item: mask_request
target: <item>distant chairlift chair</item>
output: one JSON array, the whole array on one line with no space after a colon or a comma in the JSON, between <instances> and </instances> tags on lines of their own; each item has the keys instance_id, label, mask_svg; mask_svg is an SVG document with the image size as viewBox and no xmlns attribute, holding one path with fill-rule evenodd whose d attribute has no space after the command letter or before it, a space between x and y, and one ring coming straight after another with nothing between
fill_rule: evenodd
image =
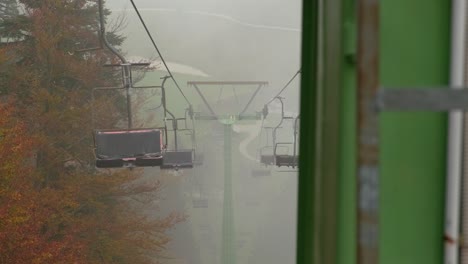
<instances>
[{"instance_id":1,"label":"distant chairlift chair","mask_svg":"<svg viewBox=\"0 0 468 264\"><path fill-rule=\"evenodd\" d=\"M162 89L162 100L163 106L165 110L165 122L170 121L172 124L172 129L169 131L172 131L174 136L174 149L164 151L164 155L163 164L161 165L161 169L173 169L177 170L181 168L193 168L194 164L194 157L195 153L194 148L195 132L194 127L193 110L191 105L186 111L184 118L177 118L167 109L166 104L164 84L167 78L165 78L163 82ZM188 132L190 136L190 139L192 147L191 149L179 149L178 144L178 132L184 132L182 131ZM192 128L188 128L187 121L188 117L190 117L192 124ZM184 128L179 128L179 121L184 121ZM166 133L166 146L168 140L167 125L165 125ZM166 118L166 114L168 114L172 117L170 119Z\"/></svg>"},{"instance_id":2,"label":"distant chairlift chair","mask_svg":"<svg viewBox=\"0 0 468 264\"><path fill-rule=\"evenodd\" d=\"M257 167L256 165L252 171L252 177L256 177L269 176L271 175L271 169L266 167L276 164L274 162L274 150L272 145L270 145L269 134L269 129L273 129L273 127L262 127L265 131L266 137L266 145L262 147L257 151L257 155L258 155L260 163L265 166ZM261 140L261 135L260 137L260 142Z\"/></svg>"},{"instance_id":3,"label":"distant chairlift chair","mask_svg":"<svg viewBox=\"0 0 468 264\"><path fill-rule=\"evenodd\" d=\"M256 178L259 177L270 176L271 174L271 169L267 167L274 164L274 155L260 154L260 162L265 166L261 166L257 164L255 165L254 166L251 172L252 177ZM266 148L260 149L260 153L261 151Z\"/></svg>"},{"instance_id":4,"label":"distant chairlift chair","mask_svg":"<svg viewBox=\"0 0 468 264\"><path fill-rule=\"evenodd\" d=\"M279 167L285 166L288 167L296 168L298 165L297 144L298 132L298 122L300 118L299 116L295 118L294 125L294 138L293 142L289 142L285 143L285 142L276 143L274 149L274 153L275 165ZM283 153L278 150L283 147L283 148L286 147L286 153ZM292 154L290 150L287 146L289 146L292 145L293 149Z\"/></svg>"},{"instance_id":5,"label":"distant chairlift chair","mask_svg":"<svg viewBox=\"0 0 468 264\"><path fill-rule=\"evenodd\" d=\"M207 196L203 190L201 181L199 173L197 176L199 182L195 184L192 184L191 195L193 208L208 208L208 200ZM192 178L193 182L194 178ZM196 185L197 187L194 186Z\"/></svg>"},{"instance_id":6,"label":"distant chairlift chair","mask_svg":"<svg viewBox=\"0 0 468 264\"><path fill-rule=\"evenodd\" d=\"M275 164L276 166L280 167L284 166L296 168L298 163L297 160L297 156L293 154L289 154L289 148L286 148L286 153L281 153L278 149L285 146L295 144L290 142L286 143L282 142L280 143L276 143L274 152Z\"/></svg>"},{"instance_id":7,"label":"distant chairlift chair","mask_svg":"<svg viewBox=\"0 0 468 264\"><path fill-rule=\"evenodd\" d=\"M128 129L118 130L115 129L111 130L94 130L94 144L96 167L101 168L139 167L156 166L161 166L163 163L162 131L158 129Z\"/></svg>"},{"instance_id":8,"label":"distant chairlift chair","mask_svg":"<svg viewBox=\"0 0 468 264\"><path fill-rule=\"evenodd\" d=\"M272 133L275 131L271 129L275 128L273 127L264 127L266 135L266 145L259 149L258 151L260 159L260 163L266 165L266 166L275 164L274 159L274 146L270 144L269 133L268 129L269 130L272 130ZM274 134L272 138L275 138Z\"/></svg>"},{"instance_id":9,"label":"distant chairlift chair","mask_svg":"<svg viewBox=\"0 0 468 264\"><path fill-rule=\"evenodd\" d=\"M276 127L263 127L263 121L262 123L262 128L265 132L266 138L266 144L258 150L259 159L260 163L267 167L275 164L274 145L270 143L269 134L269 130L271 130L272 136L272 141L277 137L273 134L277 132L273 129ZM252 170L252 177L268 176L272 175L271 174L271 170L264 168L257 168ZM268 114L268 109L267 105L265 105L262 112L264 121ZM260 133L260 142L262 137Z\"/></svg>"},{"instance_id":10,"label":"distant chairlift chair","mask_svg":"<svg viewBox=\"0 0 468 264\"><path fill-rule=\"evenodd\" d=\"M273 147L271 146L266 146L260 149L260 162L265 165L274 165L274 158Z\"/></svg>"},{"instance_id":11,"label":"distant chairlift chair","mask_svg":"<svg viewBox=\"0 0 468 264\"><path fill-rule=\"evenodd\" d=\"M193 141L194 133L193 129L190 129L186 127L181 129L178 128L178 121L186 119L184 118L177 119L167 119L173 122L173 127L172 131L174 134L174 149L170 150L166 150L164 153L164 159L162 164L161 169L175 169L177 170L181 168L193 168L194 164L194 154ZM192 143L192 149L178 149L178 132L182 132L185 131L189 133Z\"/></svg>"},{"instance_id":12,"label":"distant chairlift chair","mask_svg":"<svg viewBox=\"0 0 468 264\"><path fill-rule=\"evenodd\" d=\"M193 168L194 166L194 149L180 149L177 147L174 149L165 151L164 154L163 164L161 165L161 169L173 169L177 170L181 168ZM179 129L181 130L175 130L174 133L175 134L179 131L184 131L184 129ZM174 144L177 146L177 143Z\"/></svg>"}]
</instances>

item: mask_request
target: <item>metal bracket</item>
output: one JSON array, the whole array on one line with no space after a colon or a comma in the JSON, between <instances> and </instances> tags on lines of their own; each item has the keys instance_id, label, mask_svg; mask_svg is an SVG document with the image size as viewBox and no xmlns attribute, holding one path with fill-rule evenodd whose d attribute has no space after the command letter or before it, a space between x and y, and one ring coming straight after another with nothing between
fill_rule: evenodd
<instances>
[{"instance_id":1,"label":"metal bracket","mask_svg":"<svg viewBox=\"0 0 468 264\"><path fill-rule=\"evenodd\" d=\"M440 87L435 89L428 88L420 89L422 88L410 89L394 89L388 88L379 90L376 99L376 109L379 111L413 111L436 112L445 112L455 110L468 110L468 89L459 89L461 88L454 89L446 87Z\"/></svg>"}]
</instances>

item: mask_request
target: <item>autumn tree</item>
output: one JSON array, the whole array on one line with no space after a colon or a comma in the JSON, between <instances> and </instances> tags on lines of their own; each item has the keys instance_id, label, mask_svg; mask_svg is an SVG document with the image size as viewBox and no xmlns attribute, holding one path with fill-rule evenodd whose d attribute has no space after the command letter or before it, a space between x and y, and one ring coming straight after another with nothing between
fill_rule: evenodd
<instances>
[{"instance_id":1,"label":"autumn tree","mask_svg":"<svg viewBox=\"0 0 468 264\"><path fill-rule=\"evenodd\" d=\"M14 101L0 104L0 217L0 263L44 263L52 261L73 263L81 259L80 255L84 245L73 239L72 230L62 238L57 239L57 233L45 229L47 222L51 220L50 216L56 213L57 206L64 208L67 202L56 196L53 204L54 197L60 193L36 189L33 184L34 174L33 168L34 156L34 150L38 141L27 133L27 125L17 118Z\"/></svg>"},{"instance_id":2,"label":"autumn tree","mask_svg":"<svg viewBox=\"0 0 468 264\"><path fill-rule=\"evenodd\" d=\"M102 50L82 53L83 49L99 47L96 1L86 0L44 0L40 1L20 0L25 12L0 19L0 36L9 36L0 44L0 91L6 100L14 100L15 110L4 110L14 112L5 123L5 128L22 130L17 134L20 139L0 139L0 157L9 155L15 145L24 142L29 148L20 144L16 148L21 157L12 155L10 159L0 159L0 169L10 172L0 175L0 181L6 183L0 187L3 213L1 221L0 240L6 263L151 263L151 256L158 253L170 240L164 232L185 218L177 213L155 218L144 217L137 209L136 203L156 199L160 184L156 179L139 185L134 182L139 176L140 171L113 171L106 173L94 170L92 151L92 109L97 110L106 126L111 127L122 121L125 112L118 94L109 101L109 96L103 95L91 100L91 90L97 86L112 86L120 83L119 72L109 68L102 68L103 64L115 61L114 55ZM123 38L111 32L108 39L116 46L122 44ZM7 234L9 229L15 230L15 237ZM21 187L12 192L12 185ZM28 140L33 140L34 144L27 144ZM18 122L19 126L9 125Z\"/></svg>"}]
</instances>

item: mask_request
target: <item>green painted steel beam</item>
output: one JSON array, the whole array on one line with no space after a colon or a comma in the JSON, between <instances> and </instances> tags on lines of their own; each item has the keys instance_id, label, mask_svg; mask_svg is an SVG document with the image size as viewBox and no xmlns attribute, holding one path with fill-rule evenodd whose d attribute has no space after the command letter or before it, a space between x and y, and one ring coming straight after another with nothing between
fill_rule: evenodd
<instances>
[{"instance_id":1,"label":"green painted steel beam","mask_svg":"<svg viewBox=\"0 0 468 264\"><path fill-rule=\"evenodd\" d=\"M443 263L443 223L445 193L446 139L447 118L445 113L382 113L380 122L381 136L381 196L380 201L381 237L380 264L434 264ZM437 0L393 0L391 1L382 1L381 16L381 86L386 87L408 87L412 89L420 87L434 88L448 86L449 68L451 1Z\"/></svg>"},{"instance_id":2,"label":"green painted steel beam","mask_svg":"<svg viewBox=\"0 0 468 264\"><path fill-rule=\"evenodd\" d=\"M298 203L297 242L297 248L296 255L298 264L311 264L315 263L316 251L316 246L315 242L317 237L315 222L315 197L316 175L315 171L316 149L316 115L317 111L316 107L317 95L317 54L318 32L318 0L303 0L303 21L302 44L302 65L300 102L301 108L300 113L301 117L300 131L301 139L299 160Z\"/></svg>"},{"instance_id":3,"label":"green painted steel beam","mask_svg":"<svg viewBox=\"0 0 468 264\"><path fill-rule=\"evenodd\" d=\"M221 120L224 125L224 188L223 211L222 234L222 241L221 264L236 264L236 259L235 235L234 220L233 193L232 188L232 126L235 120L231 119Z\"/></svg>"}]
</instances>

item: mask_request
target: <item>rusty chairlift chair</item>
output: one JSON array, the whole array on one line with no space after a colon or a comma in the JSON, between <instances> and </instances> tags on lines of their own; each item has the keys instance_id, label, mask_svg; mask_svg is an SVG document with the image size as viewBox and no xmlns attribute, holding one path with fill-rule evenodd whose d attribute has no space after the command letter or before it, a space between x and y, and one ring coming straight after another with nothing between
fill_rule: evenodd
<instances>
[{"instance_id":1,"label":"rusty chairlift chair","mask_svg":"<svg viewBox=\"0 0 468 264\"><path fill-rule=\"evenodd\" d=\"M105 66L116 67L120 67L122 71L122 78L123 86L119 87L104 87L92 89L92 99L94 103L96 90L107 90L112 91L121 90L125 91L126 95L127 116L128 126L126 129L95 129L93 134L94 138L95 167L99 168L109 168L159 166L163 164L163 154L164 148L162 144L163 131L158 128L148 128L144 129L138 128L133 128L132 120L131 91L136 88L157 88L157 86L139 87L134 87L132 77L132 66L148 66L148 63L129 63L115 48L111 46L106 38L105 25L105 20L103 14L103 0L98 1L100 21L100 42L110 50L121 62L120 64L111 64ZM93 127L95 127L94 108L93 110Z\"/></svg>"},{"instance_id":2,"label":"rusty chairlift chair","mask_svg":"<svg viewBox=\"0 0 468 264\"><path fill-rule=\"evenodd\" d=\"M95 164L97 168L143 167L161 166L163 163L163 155L165 148L163 141L165 134L164 128L157 127L145 128L133 128L132 123L130 93L127 92L127 102L128 128L124 129L94 129L93 133L94 143ZM95 101L95 91L103 90L105 91L126 90L129 88L123 87L101 87L93 89L92 100ZM133 87L129 89L158 89L162 87L156 86ZM95 128L95 119L93 110L93 125Z\"/></svg>"},{"instance_id":3,"label":"rusty chairlift chair","mask_svg":"<svg viewBox=\"0 0 468 264\"><path fill-rule=\"evenodd\" d=\"M103 168L135 167L160 166L162 163L162 152L163 148L162 144L162 131L158 129L120 129L118 130L94 130L94 136L96 161L96 168Z\"/></svg>"}]
</instances>

